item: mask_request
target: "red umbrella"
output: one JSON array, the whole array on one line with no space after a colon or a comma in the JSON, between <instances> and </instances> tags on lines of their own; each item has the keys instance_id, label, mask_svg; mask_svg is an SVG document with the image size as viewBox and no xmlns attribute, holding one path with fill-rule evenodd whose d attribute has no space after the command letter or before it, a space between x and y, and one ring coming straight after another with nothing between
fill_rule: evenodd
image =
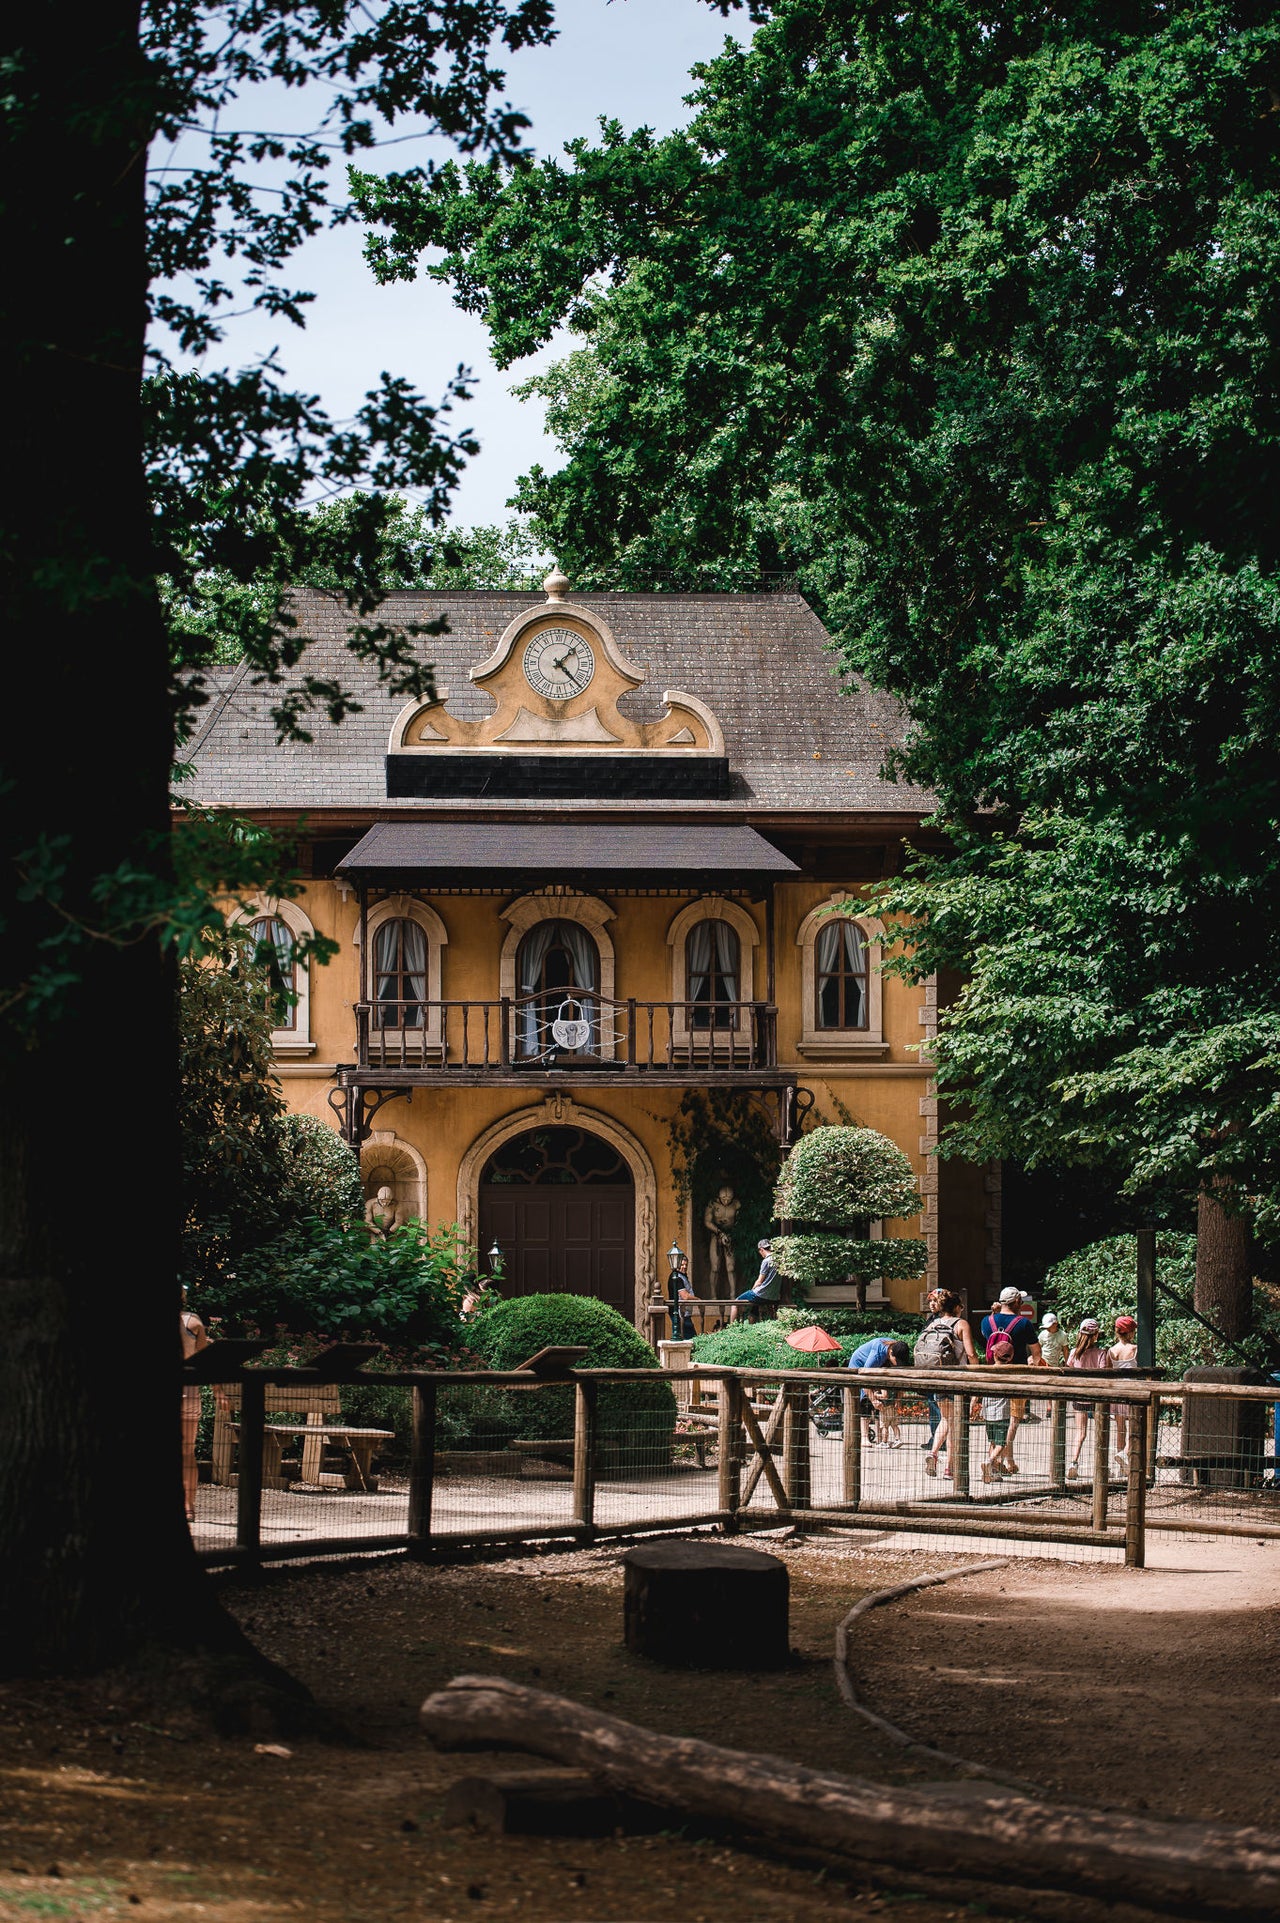
<instances>
[{"instance_id":1,"label":"red umbrella","mask_svg":"<svg viewBox=\"0 0 1280 1923\"><path fill-rule=\"evenodd\" d=\"M795 1330L785 1338L787 1344L798 1350L809 1353L817 1353L838 1351L841 1345L822 1328L815 1325Z\"/></svg>"}]
</instances>

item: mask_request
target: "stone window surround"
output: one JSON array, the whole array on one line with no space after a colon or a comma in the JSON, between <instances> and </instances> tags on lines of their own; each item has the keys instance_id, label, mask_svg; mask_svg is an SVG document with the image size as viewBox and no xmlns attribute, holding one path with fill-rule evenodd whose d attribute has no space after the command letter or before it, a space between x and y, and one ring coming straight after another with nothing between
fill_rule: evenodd
<instances>
[{"instance_id":1,"label":"stone window surround","mask_svg":"<svg viewBox=\"0 0 1280 1923\"><path fill-rule=\"evenodd\" d=\"M883 1036L883 979L879 969L884 933L882 921L861 911L861 904L844 893L835 893L812 910L801 923L796 938L801 960L802 1028L796 1052L803 1057L829 1061L886 1059L890 1049ZM816 944L820 930L830 922L833 910L854 921L862 931L868 954L868 1022L863 1029L824 1029L817 1026L816 975Z\"/></svg>"},{"instance_id":2,"label":"stone window surround","mask_svg":"<svg viewBox=\"0 0 1280 1923\"><path fill-rule=\"evenodd\" d=\"M315 1053L316 1044L310 1037L310 964L305 962L294 964L294 985L296 997L292 1027L272 1029L271 1043L274 1057L284 1060L308 1057ZM246 927L263 918L277 918L284 923L295 939L311 938L317 932L310 918L296 901L261 895L252 898L231 916L232 927Z\"/></svg>"},{"instance_id":3,"label":"stone window surround","mask_svg":"<svg viewBox=\"0 0 1280 1923\"><path fill-rule=\"evenodd\" d=\"M687 938L694 926L703 921L719 920L728 923L738 935L740 960L739 1002L751 1002L754 998L754 950L762 941L761 933L753 917L740 905L721 896L711 895L696 899L677 912L669 925L666 938L671 951L671 992L674 1005L672 1042L675 1047L709 1050L712 1040L711 1031L688 1028L685 1004L687 1000Z\"/></svg>"},{"instance_id":4,"label":"stone window surround","mask_svg":"<svg viewBox=\"0 0 1280 1923\"><path fill-rule=\"evenodd\" d=\"M407 894L399 894L384 899L368 910L367 921L371 948L366 977L366 988L371 1002L374 994L373 939L378 928L388 921L410 919L423 929L427 945L427 989L423 1028L409 1030L389 1029L377 1031L381 1036L412 1053L421 1049L423 1058L443 1059L442 986L442 951L449 942L447 927L435 909ZM361 942L361 926L358 918L352 938L357 949Z\"/></svg>"},{"instance_id":5,"label":"stone window surround","mask_svg":"<svg viewBox=\"0 0 1280 1923\"><path fill-rule=\"evenodd\" d=\"M508 925L499 960L499 994L513 1002L518 997L517 962L519 947L528 930L547 920L566 920L585 928L596 944L600 966L599 995L603 1004L615 1000L616 963L614 947L606 925L616 918L615 911L600 899L562 886L551 886L520 897L499 912ZM616 1021L606 1016L600 1023L600 1054L607 1058L615 1057L617 1049Z\"/></svg>"}]
</instances>

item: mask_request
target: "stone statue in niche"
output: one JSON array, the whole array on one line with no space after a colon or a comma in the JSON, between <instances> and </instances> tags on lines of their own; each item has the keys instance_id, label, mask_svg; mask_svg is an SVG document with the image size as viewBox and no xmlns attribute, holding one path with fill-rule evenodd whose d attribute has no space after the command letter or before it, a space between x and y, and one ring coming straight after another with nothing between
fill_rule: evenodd
<instances>
[{"instance_id":1,"label":"stone statue in niche","mask_svg":"<svg viewBox=\"0 0 1280 1923\"><path fill-rule=\"evenodd\" d=\"M384 1183L366 1203L364 1211L364 1223L372 1239L389 1238L405 1219L398 1205L393 1189Z\"/></svg>"},{"instance_id":2,"label":"stone statue in niche","mask_svg":"<svg viewBox=\"0 0 1280 1923\"><path fill-rule=\"evenodd\" d=\"M706 1206L703 1217L704 1227L708 1233L708 1258L711 1296L731 1296L737 1294L736 1257L732 1233L742 1204L729 1184L722 1184L716 1195Z\"/></svg>"}]
</instances>

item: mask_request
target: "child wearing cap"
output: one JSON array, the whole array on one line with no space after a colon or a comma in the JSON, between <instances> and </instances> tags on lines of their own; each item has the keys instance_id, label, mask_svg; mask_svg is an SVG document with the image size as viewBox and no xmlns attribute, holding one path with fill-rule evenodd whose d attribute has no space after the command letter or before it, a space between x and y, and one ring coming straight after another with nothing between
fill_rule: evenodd
<instances>
[{"instance_id":1,"label":"child wearing cap","mask_svg":"<svg viewBox=\"0 0 1280 1923\"><path fill-rule=\"evenodd\" d=\"M1099 1346L1099 1324L1095 1317L1086 1317L1081 1322L1077 1339L1067 1358L1067 1368L1082 1370L1103 1370L1110 1367L1108 1353ZM1076 1400L1073 1404L1075 1431L1074 1454L1066 1472L1068 1479L1078 1479L1078 1464L1087 1436L1093 1403Z\"/></svg>"},{"instance_id":2,"label":"child wearing cap","mask_svg":"<svg viewBox=\"0 0 1280 1923\"><path fill-rule=\"evenodd\" d=\"M1116 1318L1114 1325L1116 1340L1106 1351L1109 1365L1114 1370L1131 1371L1137 1369L1136 1319L1126 1314ZM1122 1475L1127 1475L1129 1466L1128 1455L1128 1409L1126 1403L1111 1404L1115 1435L1117 1470Z\"/></svg>"},{"instance_id":3,"label":"child wearing cap","mask_svg":"<svg viewBox=\"0 0 1280 1923\"><path fill-rule=\"evenodd\" d=\"M1068 1338L1060 1326L1058 1317L1051 1310L1042 1317L1039 1334L1039 1342L1044 1366L1057 1370L1065 1368L1070 1346Z\"/></svg>"}]
</instances>

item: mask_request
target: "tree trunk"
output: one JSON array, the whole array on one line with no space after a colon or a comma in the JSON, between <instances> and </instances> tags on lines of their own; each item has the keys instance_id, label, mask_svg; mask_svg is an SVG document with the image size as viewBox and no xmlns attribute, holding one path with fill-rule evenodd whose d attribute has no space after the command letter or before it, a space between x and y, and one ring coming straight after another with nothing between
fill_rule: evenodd
<instances>
[{"instance_id":1,"label":"tree trunk","mask_svg":"<svg viewBox=\"0 0 1280 1923\"><path fill-rule=\"evenodd\" d=\"M8 686L0 703L0 912L4 926L0 1089L0 1669L8 1673L87 1671L121 1661L156 1643L250 1653L195 1563L180 1485L175 981L155 933L115 941L104 934L119 908L100 881L126 865L164 875L172 737L165 642L149 562L140 385L145 318L144 166L154 95L133 0L104 0L74 19L54 0L33 0L6 34L19 110L10 120L4 321L11 506L5 559ZM51 969L66 980L44 1003L26 991Z\"/></svg>"},{"instance_id":2,"label":"tree trunk","mask_svg":"<svg viewBox=\"0 0 1280 1923\"><path fill-rule=\"evenodd\" d=\"M1246 1215L1227 1212L1218 1197L1219 1192L1201 1189L1198 1202L1194 1307L1228 1337L1237 1339L1249 1331L1252 1308L1252 1268L1249 1224Z\"/></svg>"}]
</instances>

